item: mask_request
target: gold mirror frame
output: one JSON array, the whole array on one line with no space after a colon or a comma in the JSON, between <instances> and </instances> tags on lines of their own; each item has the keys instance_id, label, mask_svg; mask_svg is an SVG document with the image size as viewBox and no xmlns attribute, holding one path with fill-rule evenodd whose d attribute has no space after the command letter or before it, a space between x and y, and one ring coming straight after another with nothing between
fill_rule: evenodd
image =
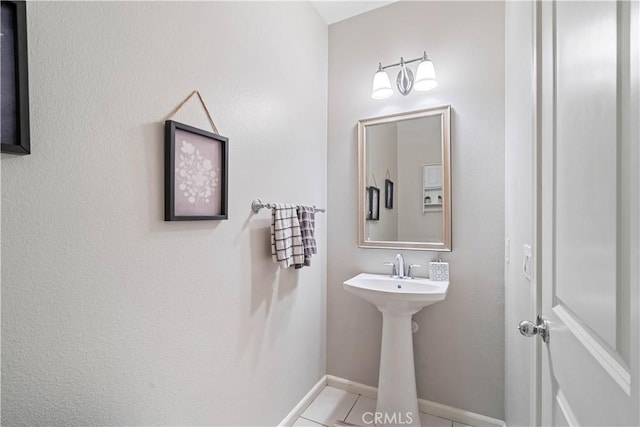
<instances>
[{"instance_id":1,"label":"gold mirror frame","mask_svg":"<svg viewBox=\"0 0 640 427\"><path fill-rule=\"evenodd\" d=\"M364 248L399 249L434 251L452 251L451 236L451 179L450 156L450 105L432 108L366 119L358 120L358 246ZM442 217L443 235L443 242L437 242L381 241L365 240L366 228L366 189L367 185L366 172L366 126L375 125L437 115L441 115L442 156L443 174L443 213Z\"/></svg>"}]
</instances>

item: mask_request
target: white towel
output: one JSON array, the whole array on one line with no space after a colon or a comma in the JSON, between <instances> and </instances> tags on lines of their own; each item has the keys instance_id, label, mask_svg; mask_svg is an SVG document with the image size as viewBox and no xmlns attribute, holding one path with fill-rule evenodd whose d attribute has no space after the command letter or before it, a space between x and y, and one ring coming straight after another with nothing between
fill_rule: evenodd
<instances>
[{"instance_id":1,"label":"white towel","mask_svg":"<svg viewBox=\"0 0 640 427\"><path fill-rule=\"evenodd\" d=\"M272 259L276 262L283 268L287 268L293 265L304 263L304 251L300 227L297 215L297 206L290 204L281 204L275 203L272 212L271 239Z\"/></svg>"}]
</instances>

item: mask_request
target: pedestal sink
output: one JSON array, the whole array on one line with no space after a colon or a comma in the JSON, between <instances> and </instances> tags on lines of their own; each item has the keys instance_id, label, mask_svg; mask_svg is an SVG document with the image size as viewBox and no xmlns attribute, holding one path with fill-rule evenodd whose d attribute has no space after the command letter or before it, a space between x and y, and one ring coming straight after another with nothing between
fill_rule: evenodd
<instances>
[{"instance_id":1,"label":"pedestal sink","mask_svg":"<svg viewBox=\"0 0 640 427\"><path fill-rule=\"evenodd\" d=\"M449 281L433 281L426 279L398 279L386 275L362 273L344 282L344 289L374 304L383 315L383 323L380 366L376 412L383 422L375 425L392 426L397 425L419 427L420 423L416 387L411 324L413 315L424 307L445 299L449 285Z\"/></svg>"}]
</instances>

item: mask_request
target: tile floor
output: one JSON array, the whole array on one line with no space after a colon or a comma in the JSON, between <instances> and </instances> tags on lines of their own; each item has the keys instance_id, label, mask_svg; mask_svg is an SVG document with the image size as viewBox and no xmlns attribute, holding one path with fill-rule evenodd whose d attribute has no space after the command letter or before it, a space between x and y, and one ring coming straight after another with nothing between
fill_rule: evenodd
<instances>
[{"instance_id":1,"label":"tile floor","mask_svg":"<svg viewBox=\"0 0 640 427\"><path fill-rule=\"evenodd\" d=\"M371 419L371 415L363 416L367 412L373 413L375 410L376 401L357 394L348 392L332 387L327 386L322 391L303 413L293 425L293 427L332 427L339 421L362 427L371 427L375 424L367 424L366 421ZM420 413L421 425L424 427L470 427L465 425L424 413Z\"/></svg>"}]
</instances>

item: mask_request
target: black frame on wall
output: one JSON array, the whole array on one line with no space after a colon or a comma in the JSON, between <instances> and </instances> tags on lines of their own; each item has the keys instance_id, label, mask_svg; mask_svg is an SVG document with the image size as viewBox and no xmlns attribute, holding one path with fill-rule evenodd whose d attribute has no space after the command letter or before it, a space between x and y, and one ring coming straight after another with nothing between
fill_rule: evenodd
<instances>
[{"instance_id":1,"label":"black frame on wall","mask_svg":"<svg viewBox=\"0 0 640 427\"><path fill-rule=\"evenodd\" d=\"M370 185L367 189L368 201L368 205L367 220L372 220L376 221L379 220L380 190L376 187Z\"/></svg>"},{"instance_id":2,"label":"black frame on wall","mask_svg":"<svg viewBox=\"0 0 640 427\"><path fill-rule=\"evenodd\" d=\"M168 119L165 123L165 221L183 221L206 220L228 220L228 138L220 135L177 122ZM221 201L220 212L214 213L210 215L201 215L197 216L189 215L177 215L175 210L176 204L175 186L176 176L176 158L175 154L176 146L175 130L180 130L189 133L207 138L214 144L220 144L221 148L220 169L220 181Z\"/></svg>"},{"instance_id":3,"label":"black frame on wall","mask_svg":"<svg viewBox=\"0 0 640 427\"><path fill-rule=\"evenodd\" d=\"M17 1L3 0L0 2L2 17L2 23L3 35L1 45L1 52L3 59L3 63L1 79L1 118L0 122L5 124L0 131L1 137L1 153L30 154L29 103L28 72L26 1ZM9 128L5 125L10 122Z\"/></svg>"},{"instance_id":4,"label":"black frame on wall","mask_svg":"<svg viewBox=\"0 0 640 427\"><path fill-rule=\"evenodd\" d=\"M394 186L393 182L389 179L385 179L385 208L389 209L393 209L393 196Z\"/></svg>"}]
</instances>

